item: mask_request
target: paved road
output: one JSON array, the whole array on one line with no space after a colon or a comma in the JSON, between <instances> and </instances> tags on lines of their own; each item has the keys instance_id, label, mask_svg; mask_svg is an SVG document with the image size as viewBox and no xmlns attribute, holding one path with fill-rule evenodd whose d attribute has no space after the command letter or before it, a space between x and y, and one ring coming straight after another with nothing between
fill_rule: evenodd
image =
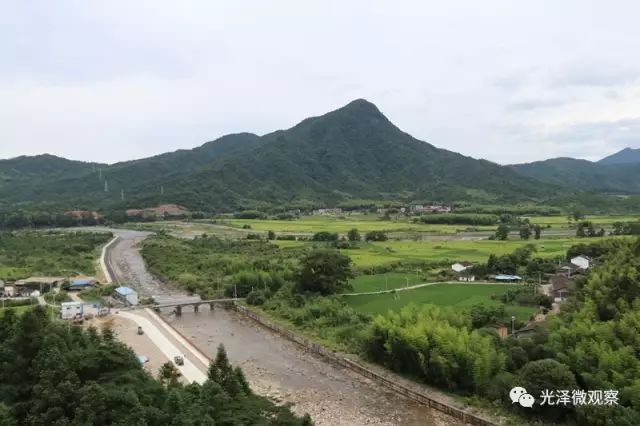
<instances>
[{"instance_id":1,"label":"paved road","mask_svg":"<svg viewBox=\"0 0 640 426\"><path fill-rule=\"evenodd\" d=\"M185 364L181 366L175 365L188 382L204 383L207 377L206 375L208 360L169 327L151 311L147 309L144 311L132 312L120 311L117 315L121 316L134 322L143 329L144 332L151 340L166 358L166 360L172 360L177 356L182 356Z\"/></svg>"}]
</instances>

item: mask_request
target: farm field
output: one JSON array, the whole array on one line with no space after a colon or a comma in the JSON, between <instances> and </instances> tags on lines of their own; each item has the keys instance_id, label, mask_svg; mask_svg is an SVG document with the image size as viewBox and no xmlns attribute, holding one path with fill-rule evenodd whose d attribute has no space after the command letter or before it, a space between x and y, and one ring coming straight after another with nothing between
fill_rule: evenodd
<instances>
[{"instance_id":1,"label":"farm field","mask_svg":"<svg viewBox=\"0 0 640 426\"><path fill-rule=\"evenodd\" d=\"M496 306L502 304L497 300L493 300L490 296L503 294L509 290L521 287L517 285L484 284L436 284L411 290L372 295L350 296L345 296L345 301L358 311L375 314L386 314L389 310L396 311L411 303L419 304L431 304L443 306L451 306L462 311L469 309L473 306L481 304L488 306ZM525 322L536 309L528 306L505 305L506 312L510 315L514 315L520 320Z\"/></svg>"},{"instance_id":2,"label":"farm field","mask_svg":"<svg viewBox=\"0 0 640 426\"><path fill-rule=\"evenodd\" d=\"M526 241L518 239L510 239L505 241L491 240L424 240L420 241L404 240L393 240L378 242L361 243L358 249L341 249L342 253L350 257L355 267L373 267L401 261L412 262L452 262L461 261L484 262L491 254L498 255L510 254L517 248L530 244L537 248L535 256L545 258L564 257L568 249L573 245L590 242L590 239L572 237L570 238L552 238ZM305 246L322 246L326 243L306 241L277 240L272 242L283 249L290 248L297 248Z\"/></svg>"},{"instance_id":3,"label":"farm field","mask_svg":"<svg viewBox=\"0 0 640 426\"><path fill-rule=\"evenodd\" d=\"M385 273L387 274L362 275L350 280L350 283L353 287L353 292L356 293L381 291L389 289L395 289L418 284L425 282L419 274L403 273Z\"/></svg>"},{"instance_id":4,"label":"farm field","mask_svg":"<svg viewBox=\"0 0 640 426\"><path fill-rule=\"evenodd\" d=\"M592 222L595 224L606 227L610 227L614 222L634 222L640 220L640 216L634 215L587 215L584 220ZM531 222L544 226L549 225L553 228L567 228L568 222L566 216L528 216Z\"/></svg>"},{"instance_id":5,"label":"farm field","mask_svg":"<svg viewBox=\"0 0 640 426\"><path fill-rule=\"evenodd\" d=\"M523 241L514 239L505 241L489 240L455 240L433 241L391 241L367 243L358 249L341 250L343 253L351 257L355 265L364 267L380 265L400 261L430 261L434 262L445 261L486 261L490 254L501 255L510 253L520 247L531 244L537 248L536 256L543 257L549 257L564 256L568 248L586 240L575 238L560 238Z\"/></svg>"},{"instance_id":6,"label":"farm field","mask_svg":"<svg viewBox=\"0 0 640 426\"><path fill-rule=\"evenodd\" d=\"M250 226L252 230L265 232L271 230L275 232L298 233L312 233L324 231L330 232L345 233L354 228L358 229L362 233L370 231L403 232L425 232L449 234L453 234L466 229L468 225L426 224L414 223L408 219L384 221L379 219L378 215L354 215L341 218L326 216L310 216L295 220L239 219L226 219L219 223L241 228L246 225ZM477 227L478 230L494 230L494 226Z\"/></svg>"}]
</instances>

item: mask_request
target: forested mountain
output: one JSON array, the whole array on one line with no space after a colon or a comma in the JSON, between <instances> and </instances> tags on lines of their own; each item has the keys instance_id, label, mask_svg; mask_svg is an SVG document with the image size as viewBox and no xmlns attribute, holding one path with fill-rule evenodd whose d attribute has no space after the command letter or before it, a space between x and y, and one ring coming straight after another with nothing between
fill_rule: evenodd
<instances>
[{"instance_id":1,"label":"forested mountain","mask_svg":"<svg viewBox=\"0 0 640 426\"><path fill-rule=\"evenodd\" d=\"M519 174L513 170L484 160L478 160L438 148L414 138L396 127L372 104L364 100L356 100L341 108L319 117L308 118L292 128L261 136L245 133L229 135L192 150L182 150L153 157L106 166L72 162L52 157L52 165L43 166L41 170L60 170L44 179L22 179L10 188L0 186L0 199L9 204L47 202L66 207L89 208L142 207L164 202L179 203L191 208L212 209L233 209L271 204L303 205L308 204L332 204L351 199L392 200L428 199L444 201L460 200L505 201L538 199L557 194L556 189ZM31 159L22 158L6 161L23 162ZM120 200L124 190L124 203Z\"/></svg>"},{"instance_id":2,"label":"forested mountain","mask_svg":"<svg viewBox=\"0 0 640 426\"><path fill-rule=\"evenodd\" d=\"M548 160L510 166L516 171L528 177L574 191L621 193L640 193L640 163L614 164L605 164L570 158L556 158Z\"/></svg>"},{"instance_id":3,"label":"forested mountain","mask_svg":"<svg viewBox=\"0 0 640 426\"><path fill-rule=\"evenodd\" d=\"M549 192L549 188L493 163L474 159L441 149L416 139L398 129L372 104L364 100L357 100L342 108L319 117L308 118L291 129L276 132L262 136L263 142L250 155L228 158L188 176L175 187L175 195L186 200L185 192L195 193L204 204L217 205L222 193L227 203L263 201L296 204L315 202L333 204L346 199L429 199L450 200L479 197L493 199L516 199L535 198ZM213 181L217 191L210 190Z\"/></svg>"},{"instance_id":4,"label":"forested mountain","mask_svg":"<svg viewBox=\"0 0 640 426\"><path fill-rule=\"evenodd\" d=\"M16 190L13 186L23 183L30 185L37 185L48 180L85 175L101 165L96 163L88 163L77 161L73 161L47 154L33 156L22 156L6 160L0 160L0 190Z\"/></svg>"},{"instance_id":5,"label":"forested mountain","mask_svg":"<svg viewBox=\"0 0 640 426\"><path fill-rule=\"evenodd\" d=\"M614 164L621 164L640 163L640 149L633 149L628 147L618 152L608 156L598 161L599 164L605 164L609 165Z\"/></svg>"}]
</instances>

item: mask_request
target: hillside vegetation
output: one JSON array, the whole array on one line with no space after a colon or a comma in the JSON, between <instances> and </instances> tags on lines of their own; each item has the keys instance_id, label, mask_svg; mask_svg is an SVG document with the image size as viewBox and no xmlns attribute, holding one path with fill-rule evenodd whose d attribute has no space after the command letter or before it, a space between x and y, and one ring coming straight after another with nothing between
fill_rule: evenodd
<instances>
[{"instance_id":1,"label":"hillside vegetation","mask_svg":"<svg viewBox=\"0 0 640 426\"><path fill-rule=\"evenodd\" d=\"M398 129L372 104L364 100L357 100L341 108L319 117L308 118L290 129L277 131L260 137L246 133L225 136L195 149L178 151L144 159L120 163L108 166L74 162L54 157L26 157L0 162L0 176L13 179L11 185L0 185L0 198L5 203L48 203L48 205L95 209L151 206L165 202L182 204L193 209L235 210L281 204L292 206L329 205L356 200L475 200L486 202L521 200L539 200L557 193L553 187L523 176L509 168L483 160L478 160L439 148L414 138ZM41 170L42 176L23 173L17 179L15 170ZM53 167L55 173L43 173ZM41 165L48 160L54 165Z\"/></svg>"}]
</instances>

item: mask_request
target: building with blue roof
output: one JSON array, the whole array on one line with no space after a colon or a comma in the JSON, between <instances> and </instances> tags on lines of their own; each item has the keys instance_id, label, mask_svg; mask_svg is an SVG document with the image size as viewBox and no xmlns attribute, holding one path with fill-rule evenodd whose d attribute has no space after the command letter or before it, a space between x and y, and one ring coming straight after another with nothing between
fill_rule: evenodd
<instances>
[{"instance_id":1,"label":"building with blue roof","mask_svg":"<svg viewBox=\"0 0 640 426\"><path fill-rule=\"evenodd\" d=\"M523 280L520 276L516 275L500 274L499 274L494 277L498 281L506 281L511 282Z\"/></svg>"},{"instance_id":2,"label":"building with blue roof","mask_svg":"<svg viewBox=\"0 0 640 426\"><path fill-rule=\"evenodd\" d=\"M96 280L92 278L79 278L71 281L69 286L68 289L72 291L77 290L83 290L87 288L91 287L96 284Z\"/></svg>"},{"instance_id":3,"label":"building with blue roof","mask_svg":"<svg viewBox=\"0 0 640 426\"><path fill-rule=\"evenodd\" d=\"M115 297L121 300L125 303L129 305L135 306L139 303L138 299L138 295L136 291L128 287L120 286L115 289Z\"/></svg>"}]
</instances>

